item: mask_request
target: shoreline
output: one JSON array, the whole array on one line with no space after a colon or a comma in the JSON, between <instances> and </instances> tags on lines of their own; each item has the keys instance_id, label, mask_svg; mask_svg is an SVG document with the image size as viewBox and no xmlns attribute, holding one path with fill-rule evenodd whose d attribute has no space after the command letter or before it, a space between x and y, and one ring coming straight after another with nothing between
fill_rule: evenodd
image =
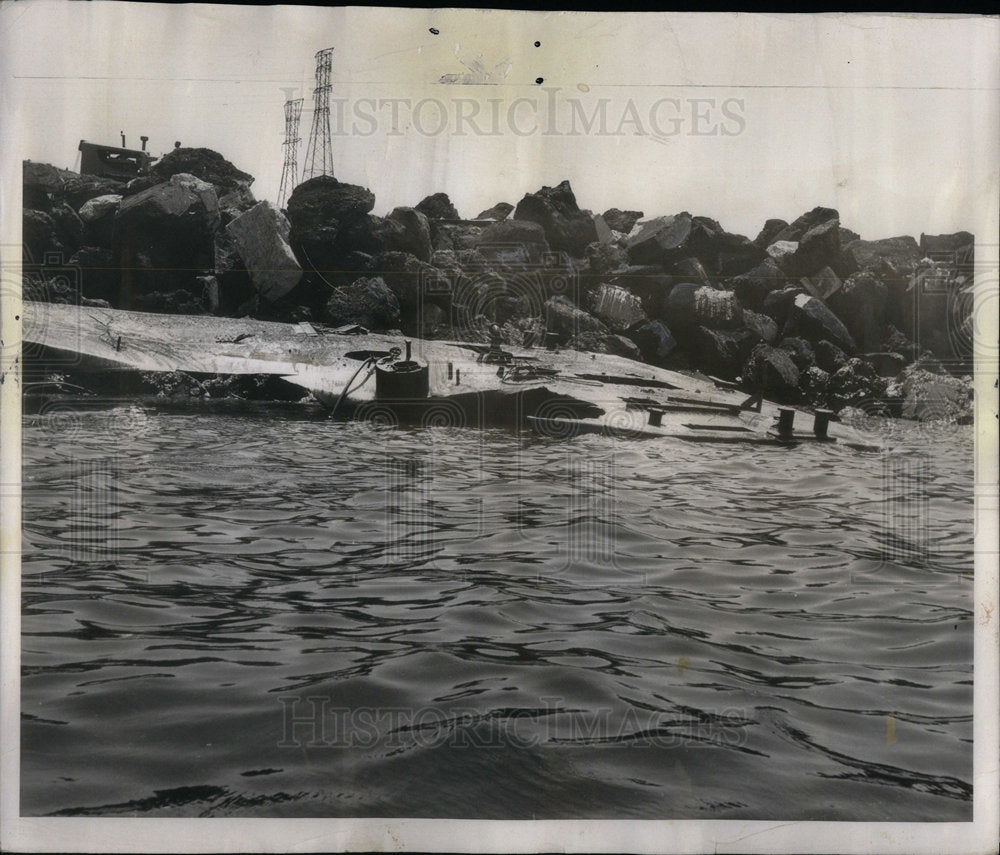
<instances>
[{"instance_id":1,"label":"shoreline","mask_svg":"<svg viewBox=\"0 0 1000 855\"><path fill-rule=\"evenodd\" d=\"M525 194L516 206L504 201L470 219L460 215L444 192L377 218L371 191L324 174L295 186L284 211L253 198L250 177L213 150L177 148L128 182L24 162L24 297L38 301L192 317L202 315L389 332L428 341L501 342L503 347L550 347L625 358L670 371L694 371L790 406L838 411L851 407L888 416L965 421L971 417L973 237L970 233L866 240L841 225L836 209L817 207L791 222L769 219L754 239L728 233L716 220L683 212L662 217L611 208L600 215L580 209L568 181ZM60 380L44 365L25 358L26 381ZM257 388L250 399L281 400ZM207 378L217 388L231 381Z\"/></svg>"}]
</instances>

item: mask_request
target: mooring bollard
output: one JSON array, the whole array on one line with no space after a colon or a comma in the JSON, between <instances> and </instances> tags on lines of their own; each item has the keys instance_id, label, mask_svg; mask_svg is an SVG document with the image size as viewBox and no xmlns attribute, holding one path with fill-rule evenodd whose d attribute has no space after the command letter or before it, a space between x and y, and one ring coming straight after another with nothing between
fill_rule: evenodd
<instances>
[{"instance_id":1,"label":"mooring bollard","mask_svg":"<svg viewBox=\"0 0 1000 855\"><path fill-rule=\"evenodd\" d=\"M820 439L826 439L827 437L829 422L833 414L831 410L817 409L815 412L813 431L816 437Z\"/></svg>"},{"instance_id":2,"label":"mooring bollard","mask_svg":"<svg viewBox=\"0 0 1000 855\"><path fill-rule=\"evenodd\" d=\"M648 424L652 426L662 426L662 418L664 411L660 409L649 409Z\"/></svg>"},{"instance_id":3,"label":"mooring bollard","mask_svg":"<svg viewBox=\"0 0 1000 855\"><path fill-rule=\"evenodd\" d=\"M795 412L793 409L783 408L779 408L778 427L778 435L784 437L790 437L793 433L793 427Z\"/></svg>"}]
</instances>

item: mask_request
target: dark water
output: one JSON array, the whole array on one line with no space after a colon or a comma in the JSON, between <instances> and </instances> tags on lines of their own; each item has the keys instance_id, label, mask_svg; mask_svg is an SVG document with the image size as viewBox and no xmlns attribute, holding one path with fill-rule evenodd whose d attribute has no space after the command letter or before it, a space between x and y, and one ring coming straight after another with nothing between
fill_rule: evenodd
<instances>
[{"instance_id":1,"label":"dark water","mask_svg":"<svg viewBox=\"0 0 1000 855\"><path fill-rule=\"evenodd\" d=\"M447 429L396 431L282 415L167 414L130 408L59 419L52 415L25 418L21 813L28 815L309 816L970 820L972 768L972 428L891 427L905 453L889 456L807 446L791 451L579 438L570 442Z\"/></svg>"}]
</instances>

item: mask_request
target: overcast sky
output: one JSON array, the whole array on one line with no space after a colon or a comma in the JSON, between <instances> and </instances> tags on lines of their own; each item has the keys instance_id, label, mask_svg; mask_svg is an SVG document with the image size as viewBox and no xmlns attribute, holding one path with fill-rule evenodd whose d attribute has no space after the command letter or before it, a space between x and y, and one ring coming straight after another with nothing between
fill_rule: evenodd
<instances>
[{"instance_id":1,"label":"overcast sky","mask_svg":"<svg viewBox=\"0 0 1000 855\"><path fill-rule=\"evenodd\" d=\"M332 119L335 175L375 191L377 214L445 190L464 216L569 178L581 208L638 208L648 215L686 210L715 218L730 230L754 236L768 217L791 219L819 204L840 209L842 223L868 238L973 229L984 207L995 208L998 129L998 26L993 19L883 16L683 15L488 12L471 10L341 9L50 2L39 0L2 7L4 153L76 169L80 139L118 145L123 130L131 147L146 133L156 155L175 143L214 148L255 178L256 197L275 200L282 167L285 97L305 97L298 157L301 172L311 127L314 53L333 46Z\"/></svg>"}]
</instances>

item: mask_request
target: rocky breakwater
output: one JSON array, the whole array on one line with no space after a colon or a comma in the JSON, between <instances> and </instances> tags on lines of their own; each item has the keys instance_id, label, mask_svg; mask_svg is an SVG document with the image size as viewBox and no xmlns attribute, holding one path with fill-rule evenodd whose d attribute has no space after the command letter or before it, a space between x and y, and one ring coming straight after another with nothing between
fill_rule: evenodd
<instances>
[{"instance_id":1,"label":"rocky breakwater","mask_svg":"<svg viewBox=\"0 0 1000 855\"><path fill-rule=\"evenodd\" d=\"M510 344L573 348L622 355L670 368L703 372L782 402L922 418L968 419L971 330L973 239L968 233L866 240L841 225L837 210L817 207L792 221L769 219L754 238L728 232L717 220L684 212L654 217L613 207L600 215L580 208L568 181L525 194L516 204L503 201L465 220L444 192L378 216L372 191L325 175L296 186L283 212L252 197L251 177L208 149L176 149L128 185L25 163L24 223L27 296L161 312L200 313L346 325L423 337L486 341L494 324Z\"/></svg>"},{"instance_id":2,"label":"rocky breakwater","mask_svg":"<svg viewBox=\"0 0 1000 855\"><path fill-rule=\"evenodd\" d=\"M253 177L237 169L221 155L208 149L177 148L162 158L146 174L127 183L74 173L27 161L23 167L25 294L42 299L171 313L236 313L256 296L255 284L226 227L257 204L250 190Z\"/></svg>"}]
</instances>

